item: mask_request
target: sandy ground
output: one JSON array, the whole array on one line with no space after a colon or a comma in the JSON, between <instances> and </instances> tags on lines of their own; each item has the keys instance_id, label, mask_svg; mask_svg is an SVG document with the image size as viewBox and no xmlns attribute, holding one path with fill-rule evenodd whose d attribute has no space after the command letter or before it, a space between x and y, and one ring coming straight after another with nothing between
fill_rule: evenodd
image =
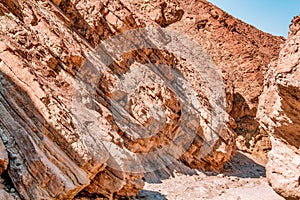
<instances>
[{"instance_id":1,"label":"sandy ground","mask_svg":"<svg viewBox=\"0 0 300 200\"><path fill-rule=\"evenodd\" d=\"M231 162L226 165L224 170L221 174L203 172L194 170L190 171L178 170L182 172L175 172L171 175L158 179L153 174L146 176L146 184L144 190L140 191L137 197L132 198L135 200L137 199L152 200L199 200L203 199L224 200L285 200L283 198L274 192L270 186L269 186L265 177L265 167L252 160L249 156L242 153L238 153ZM182 171L186 171L183 174Z\"/></svg>"}]
</instances>

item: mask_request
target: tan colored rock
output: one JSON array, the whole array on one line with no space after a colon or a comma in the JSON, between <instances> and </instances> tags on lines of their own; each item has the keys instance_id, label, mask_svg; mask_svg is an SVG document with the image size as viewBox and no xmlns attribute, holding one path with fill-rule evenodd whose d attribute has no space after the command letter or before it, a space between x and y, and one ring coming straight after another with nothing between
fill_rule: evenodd
<instances>
[{"instance_id":1,"label":"tan colored rock","mask_svg":"<svg viewBox=\"0 0 300 200\"><path fill-rule=\"evenodd\" d=\"M90 195L101 194L108 197L129 196L136 194L143 186L142 176L146 172L163 168L177 159L181 159L189 166L205 169L219 170L231 157L235 149L235 135L230 126L227 114L224 123L212 122L213 106L209 100L211 94L203 86L205 82L195 67L168 52L143 49L127 53L110 65L99 67L100 61L99 57L93 60L91 51L102 54L99 44L108 38L124 31L147 26L160 27L154 21L137 17L120 1L52 1L19 0L0 3L2 14L0 18L0 120L2 132L1 136L10 159L8 172L16 189L22 199L71 199L80 192ZM135 80L148 81L134 91L134 87L118 87L119 76L135 76ZM134 73L134 69L142 69L147 62L168 65L161 77L155 73L149 75L147 71L138 71ZM174 82L174 74L168 72L173 68L182 75L181 79L186 81L176 83L180 93L174 93L164 81ZM171 3L163 17L166 23L172 23L178 19L173 19L173 13L183 13ZM127 114L123 116L122 109L112 108L112 100L124 100ZM82 81L89 81L92 85L96 79L95 93L80 88ZM116 120L134 120L129 126L122 127ZM202 57L202 66L213 65L209 57ZM144 133L134 128L149 130L149 136L139 139ZM123 89L131 94L130 98L123 99ZM116 52L115 44L107 47L108 51ZM135 66L131 58L135 58L140 67ZM225 94L225 90L218 90L217 95ZM94 68L102 73L89 73ZM188 46L180 42L176 47ZM175 96L180 94L184 101ZM161 47L166 44L158 43ZM132 37L134 43L136 38Z\"/></svg>"},{"instance_id":2,"label":"tan colored rock","mask_svg":"<svg viewBox=\"0 0 300 200\"><path fill-rule=\"evenodd\" d=\"M129 1L124 1L124 3L130 7L132 9L149 16L149 18L159 24L160 26L165 27L171 24L181 20L184 13L183 9L180 6L179 2L176 0L131 0Z\"/></svg>"},{"instance_id":3,"label":"tan colored rock","mask_svg":"<svg viewBox=\"0 0 300 200\"><path fill-rule=\"evenodd\" d=\"M293 19L291 24L290 25L289 37L291 37L295 35L296 35L300 28L299 24L300 16L295 16Z\"/></svg>"},{"instance_id":4,"label":"tan colored rock","mask_svg":"<svg viewBox=\"0 0 300 200\"><path fill-rule=\"evenodd\" d=\"M299 70L300 65L299 61L300 55L299 51L300 47L299 42L300 31L299 26L299 17L295 17L291 26L291 30L289 36L280 53L279 58L276 62L271 63L267 72L266 71L266 76L264 92L260 98L259 109L257 115L260 120L260 123L271 136L272 148L269 154L269 161L267 167L267 176L274 190L283 196L288 199L300 199L300 184L299 180L300 174L300 134L299 130L300 126L300 111L299 113L300 105L299 101L300 95L300 81L299 83L300 74Z\"/></svg>"},{"instance_id":5,"label":"tan colored rock","mask_svg":"<svg viewBox=\"0 0 300 200\"><path fill-rule=\"evenodd\" d=\"M131 4L127 1L113 0L66 0L62 1L18 0L0 2L0 110L1 137L9 156L9 176L22 199L73 199L77 194L90 196L101 195L111 198L135 195L143 186L144 173L163 170L172 173L168 166L179 161L190 167L208 170L220 170L226 162L230 160L235 152L235 131L249 118L251 128L256 130L257 126L253 120L256 111L257 97L261 92L252 88L258 87L262 81L262 71L265 64L276 54L282 39L264 33L231 17L205 1L196 2L158 1L151 7L150 1L143 3ZM183 35L168 35L172 30L178 30L194 38L205 50L188 40L182 41ZM214 59L223 75L223 81L210 57L207 53ZM148 63L165 66L149 70ZM197 62L189 63L195 59L191 52L198 52ZM148 11L143 13L143 5L150 6ZM112 37L125 32L125 37ZM175 52L168 52L166 47L172 47ZM248 35L255 35L254 40L249 40ZM129 45L127 51L123 52L125 45ZM140 40L145 35L146 42ZM134 35L127 31L134 30ZM169 28L161 30L160 26ZM242 114L236 113L240 109Z\"/></svg>"},{"instance_id":6,"label":"tan colored rock","mask_svg":"<svg viewBox=\"0 0 300 200\"><path fill-rule=\"evenodd\" d=\"M5 200L3 199L8 200L15 200L17 199L12 196L7 192L3 189L1 187L0 192L0 199L1 199Z\"/></svg>"},{"instance_id":7,"label":"tan colored rock","mask_svg":"<svg viewBox=\"0 0 300 200\"><path fill-rule=\"evenodd\" d=\"M8 163L8 157L6 149L1 139L0 142L0 174L4 173L2 172L5 171L7 169ZM0 128L0 135L1 133L1 126Z\"/></svg>"},{"instance_id":8,"label":"tan colored rock","mask_svg":"<svg viewBox=\"0 0 300 200\"><path fill-rule=\"evenodd\" d=\"M19 4L8 4L1 2L1 9L5 12L0 17L0 31L1 39L0 43L1 96L0 105L1 115L0 120L3 131L1 135L10 158L9 174L22 199L37 199L72 198L90 183L97 173L105 171L106 164L109 154L103 144L100 136L96 139L92 135L76 132L72 115L70 111L72 104L73 86L75 71L83 64L84 54L92 50L101 36L105 37L108 33L112 34L104 16L95 17L103 7L102 2L93 2L98 10L88 14L96 20L95 29L83 19L80 12L88 12L89 8L80 3L77 7L70 1L64 1L57 7L48 1L38 5L35 1L15 1ZM127 177L120 181L120 189L129 190L134 186L135 179L141 180L141 176L130 175L130 182L127 187ZM102 32L97 32L100 25L105 27ZM136 188L140 189L143 185L139 182ZM123 6L123 11L129 12ZM12 15L19 12L21 15ZM108 8L113 3L108 3Z\"/></svg>"},{"instance_id":9,"label":"tan colored rock","mask_svg":"<svg viewBox=\"0 0 300 200\"><path fill-rule=\"evenodd\" d=\"M183 15L173 12L174 18L179 18L167 26L168 29L177 31L186 34L191 37L200 44L203 48L212 58L222 72L224 77L224 81L229 92L227 92L228 98L227 106L228 112L233 117L237 127L232 126L238 135L237 146L240 150L255 154L266 162L267 158L266 154L271 148L269 137L263 130L260 130L258 121L255 119L258 103L258 98L263 91L264 71L271 60L277 58L281 45L284 41L284 37L276 37L261 31L233 17L205 0L181 1L172 0L163 2L168 5L176 5L177 10L183 10ZM139 12L147 15L152 19L156 8L160 8L162 1L152 0L145 1L141 0L131 0L126 5ZM158 11L157 13L163 13Z\"/></svg>"}]
</instances>

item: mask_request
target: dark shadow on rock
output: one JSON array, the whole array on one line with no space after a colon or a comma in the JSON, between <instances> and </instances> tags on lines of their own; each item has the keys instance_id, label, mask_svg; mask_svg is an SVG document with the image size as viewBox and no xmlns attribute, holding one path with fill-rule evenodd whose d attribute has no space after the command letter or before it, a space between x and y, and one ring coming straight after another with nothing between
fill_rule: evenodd
<instances>
[{"instance_id":1,"label":"dark shadow on rock","mask_svg":"<svg viewBox=\"0 0 300 200\"><path fill-rule=\"evenodd\" d=\"M76 33L82 37L94 48L100 43L101 39L108 37L108 35L112 35L112 32L108 31L110 29L108 24L104 17L99 17L98 22L96 27L91 27L84 17L77 8L75 4L70 1L62 1L59 6L60 10L64 13L65 16L69 21L65 24L70 25L71 30L76 32ZM66 20L59 15L56 16L58 17L64 21ZM104 7L103 3L100 2L101 6ZM101 30L103 31L98 31Z\"/></svg>"},{"instance_id":2,"label":"dark shadow on rock","mask_svg":"<svg viewBox=\"0 0 300 200\"><path fill-rule=\"evenodd\" d=\"M271 144L269 136L265 130L261 128L258 121L256 117L257 108L255 107L250 108L244 96L239 93L235 93L233 97L233 107L230 113L229 113L231 117L233 117L236 123L236 128L233 130L238 134L237 144L237 148L241 151L245 152L250 153L256 152L259 156L256 158L260 160L264 163L266 163L268 159L267 154L271 149ZM257 98L251 100L252 104L257 102Z\"/></svg>"},{"instance_id":3,"label":"dark shadow on rock","mask_svg":"<svg viewBox=\"0 0 300 200\"><path fill-rule=\"evenodd\" d=\"M300 90L298 87L290 86L286 87L281 85L278 86L279 90L279 94L282 100L281 101L281 107L283 111L287 118L288 118L294 123L285 123L281 122L281 126L275 128L273 135L280 138L284 139L287 143L297 148L299 147L300 143L300 134L298 130L300 129Z\"/></svg>"},{"instance_id":4,"label":"dark shadow on rock","mask_svg":"<svg viewBox=\"0 0 300 200\"><path fill-rule=\"evenodd\" d=\"M133 197L130 199L135 200L139 200L137 199L146 200L167 200L167 198L165 196L158 192L147 190L141 190L136 197Z\"/></svg>"},{"instance_id":5,"label":"dark shadow on rock","mask_svg":"<svg viewBox=\"0 0 300 200\"><path fill-rule=\"evenodd\" d=\"M189 167L185 165L181 162L179 161L177 161L172 164L156 171L152 172L147 172L144 177L145 182L152 183L161 183L161 181L167 179L171 177L174 177L174 172L186 175L191 175L189 176L195 175L197 174L197 170L189 168Z\"/></svg>"},{"instance_id":6,"label":"dark shadow on rock","mask_svg":"<svg viewBox=\"0 0 300 200\"><path fill-rule=\"evenodd\" d=\"M250 148L249 140L256 135L259 134L259 124L255 118L256 116L256 108L254 108L250 109L248 104L247 103L245 98L239 93L234 93L233 103L233 107L230 113L231 116L235 119L237 126L235 130L238 135L242 135L245 139L246 140L245 147Z\"/></svg>"},{"instance_id":7,"label":"dark shadow on rock","mask_svg":"<svg viewBox=\"0 0 300 200\"><path fill-rule=\"evenodd\" d=\"M196 175L201 172L209 176L215 176L219 174L224 174L224 176L234 176L242 178L255 178L266 177L266 172L265 167L257 163L253 160L242 153L238 152L233 158L230 162L226 163L223 170L219 172L214 172L192 169L186 166L182 163L178 161L175 163L162 169L153 172L149 172L145 174L144 180L149 183L161 183L161 181L169 178L174 176L174 172L186 175Z\"/></svg>"},{"instance_id":8,"label":"dark shadow on rock","mask_svg":"<svg viewBox=\"0 0 300 200\"><path fill-rule=\"evenodd\" d=\"M237 153L234 157L231 162L225 164L224 169L220 172L226 176L236 176L242 178L253 178L266 177L266 172L265 167L257 163L253 160L249 158L245 155L241 153Z\"/></svg>"}]
</instances>

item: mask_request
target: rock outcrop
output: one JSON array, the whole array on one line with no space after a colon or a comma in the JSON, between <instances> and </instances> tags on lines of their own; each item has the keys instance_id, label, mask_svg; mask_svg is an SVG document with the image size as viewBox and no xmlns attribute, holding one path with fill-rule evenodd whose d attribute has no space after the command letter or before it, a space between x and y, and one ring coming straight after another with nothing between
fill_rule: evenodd
<instances>
[{"instance_id":1,"label":"rock outcrop","mask_svg":"<svg viewBox=\"0 0 300 200\"><path fill-rule=\"evenodd\" d=\"M16 189L22 199L71 199L81 191L81 195L104 195L108 197L135 195L143 186L143 173L171 165L172 154L176 154L175 159L181 160L189 166L206 169L217 170L232 157L235 147L235 135L231 128L227 116L224 125L217 123L218 129L209 128L212 112L216 112L211 106L205 91L201 86L203 82L197 69L169 52L147 49L138 49L132 52L126 52L123 57L106 66L99 67L99 63L104 62L101 58L94 59L93 55L101 57L111 50L115 52L115 43L107 47L106 53L100 45L107 38L130 29L142 28L146 26L159 27L155 22L144 20L136 16L120 1L33 1L1 1L0 52L1 88L0 92L1 130L1 138L9 155L9 164L8 173ZM172 87L182 87L183 94L177 95L164 80L173 81L174 75L170 74L171 66L183 77ZM147 73L142 65L149 63L169 65L161 75ZM146 81L142 84L137 83L138 88L122 87L118 82L120 76L130 76L128 81L137 80ZM136 137L138 130L149 130L157 135L142 138ZM130 126L125 128L118 124L118 120L133 121ZM157 149L162 149L169 146L168 155L155 154ZM115 101L125 101L125 109L113 107ZM92 83L95 90L85 93L85 87ZM208 57L202 60L204 66L211 62ZM155 155L149 158L140 155L151 153ZM133 92L124 99L124 91ZM143 167L144 162L149 164L150 169ZM225 91L220 90L218 95L223 93L225 99ZM165 20L168 25L173 20ZM190 137L189 132L195 134Z\"/></svg>"},{"instance_id":2,"label":"rock outcrop","mask_svg":"<svg viewBox=\"0 0 300 200\"><path fill-rule=\"evenodd\" d=\"M300 80L300 64L299 60L300 56L300 16L294 18L290 27L290 31L289 36L280 53L278 60L271 63L267 72L266 73L266 77L264 91L260 98L259 109L257 115L260 120L260 123L271 136L272 145L272 149L269 153L269 161L266 168L267 172L267 176L274 190L283 196L287 199L300 199L300 125Z\"/></svg>"},{"instance_id":3,"label":"rock outcrop","mask_svg":"<svg viewBox=\"0 0 300 200\"><path fill-rule=\"evenodd\" d=\"M0 144L0 175L7 169L8 163L8 157L6 149L1 139Z\"/></svg>"},{"instance_id":4,"label":"rock outcrop","mask_svg":"<svg viewBox=\"0 0 300 200\"><path fill-rule=\"evenodd\" d=\"M189 167L207 170L220 170L224 164L231 159L235 151L235 130L241 135L251 134L248 138L261 137L257 123L254 119L258 97L263 79L263 68L276 56L283 39L262 32L230 16L206 1L181 2L173 1L149 1L145 4L138 1L105 0L101 1L87 0L1 0L0 6L0 134L5 150L0 147L0 169L7 172L15 188L22 199L68 199L103 195L109 198L135 195L143 186L143 177L145 173L157 170L168 171L168 167L174 161L183 163ZM171 30L185 33L195 39L205 50L191 42L186 43L182 41L185 37L171 35ZM201 55L195 63L189 63L194 57L190 53L196 52ZM219 74L210 57L206 53L210 55L223 75ZM173 47L176 52L168 52L165 47ZM151 63L162 67L156 68L146 67ZM222 120L214 117L222 114ZM216 104L224 110L215 109ZM129 50L123 53L126 45ZM177 51L183 51L178 57ZM127 34L115 37L121 33Z\"/></svg>"},{"instance_id":5,"label":"rock outcrop","mask_svg":"<svg viewBox=\"0 0 300 200\"><path fill-rule=\"evenodd\" d=\"M187 34L200 44L203 48L212 58L222 72L227 89L228 99L227 111L234 120L237 126L233 126L238 135L237 146L240 150L255 154L265 162L266 160L266 154L271 148L270 140L267 133L260 129L259 124L255 117L258 105L258 98L263 90L264 77L263 73L267 66L273 59L277 59L280 50L280 46L284 41L284 37L276 37L262 31L233 17L205 0L182 1L172 0L167 1L157 0L150 0L146 1L140 0L130 0L128 6L137 12L144 13L151 19L156 20L161 18L160 16L168 15L175 22L167 26L167 29L174 30ZM178 14L182 10L184 11L184 15Z\"/></svg>"}]
</instances>

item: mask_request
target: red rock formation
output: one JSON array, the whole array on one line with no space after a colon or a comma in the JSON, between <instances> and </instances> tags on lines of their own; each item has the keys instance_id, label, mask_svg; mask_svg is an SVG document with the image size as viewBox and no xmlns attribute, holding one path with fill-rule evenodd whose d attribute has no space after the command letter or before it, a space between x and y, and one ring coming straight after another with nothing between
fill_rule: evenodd
<instances>
[{"instance_id":1,"label":"red rock formation","mask_svg":"<svg viewBox=\"0 0 300 200\"><path fill-rule=\"evenodd\" d=\"M212 138L213 143L205 144L207 135L211 134L208 128L211 113L206 115L205 121L199 119L195 121L189 120L195 114L185 112L184 102L174 101L174 93L167 88L163 89L163 83L151 87L151 82L140 88L127 102L132 116L146 128L152 120L152 128L162 128L157 136L139 140L130 135L129 130L124 132L116 122L119 110L111 110L111 98L119 98L111 89L117 85L118 76L134 70L134 63L125 64L135 57L137 63L158 62L172 66L185 76L199 96L190 103L194 104L202 98L203 106L206 110L211 109L209 103L205 104L206 93L196 83L201 81L197 70L167 52L143 49L124 55L123 60L98 69L101 74L83 74L97 65L100 60L85 59L91 51L102 50L96 47L107 38L126 30L152 25L158 27L155 23L137 18L119 1L90 1L86 3L82 1L31 1L5 1L0 3L2 12L0 33L1 85L1 135L10 159L8 173L21 198L30 199L72 198L81 191L86 195L101 194L108 197L117 196L132 196L143 187L142 177L145 169L139 169L142 162L146 163L150 160L140 160L133 154L138 152L147 153L163 146L178 146L187 139L192 141L186 148L187 152L178 149L173 152L179 159L182 153L182 160L194 167L209 169L220 169L224 163L231 158L234 147L234 135L229 124L221 129L220 136ZM81 93L81 88L76 88L76 83L85 80L92 81L94 78L99 79L95 86L96 107L90 108L89 94ZM150 103L154 97L156 105L160 105L168 123L161 127L148 109L156 106ZM189 139L180 125L188 121L187 127L192 127L196 135ZM73 101L78 97L87 109L80 113L81 106L77 108ZM152 161L153 168L166 161L159 157ZM195 116L203 108L197 108ZM198 77L196 81L188 77ZM190 101L189 97L185 96L186 100ZM205 149L206 153L201 152Z\"/></svg>"},{"instance_id":2,"label":"red rock formation","mask_svg":"<svg viewBox=\"0 0 300 200\"><path fill-rule=\"evenodd\" d=\"M257 98L261 91L254 88L260 88L263 78L262 72L264 67L276 54L283 39L266 34L237 20L205 1L182 2L168 1L152 4L129 1L35 0L2 0L0 4L0 123L1 138L9 157L8 174L22 199L71 199L79 193L83 196L103 195L107 197L126 196L135 195L143 186L142 178L145 172L168 167L174 157L190 167L211 170L218 170L234 155L235 145L235 128L239 134L249 133L252 138L251 128L257 134L257 125L253 118L256 112ZM122 48L128 44L120 38L120 46L116 41L107 39L126 31L150 26L156 28L161 26L166 27L165 32L157 29L145 33L142 28L133 35L126 33L127 40L136 45L138 36L147 36L149 42L156 47L164 46L153 39L173 44L167 39L180 39L164 33L171 30L177 30L194 38L214 60L223 74L226 91L213 87L208 90L205 86L210 85L214 86L220 84L217 70L210 71L214 65L208 56L195 46L190 46L179 40L174 46L188 53L196 50L202 56L197 63L189 63L190 59L178 56L173 52L149 48L136 49L125 53L115 60L106 55L120 53ZM211 99L216 100L232 117L225 115L224 122L219 124L213 117L219 113L215 108ZM143 65L152 63L168 66L157 71L147 71ZM166 154L154 154L150 159L140 155L152 153L164 148L169 148ZM130 85L132 81L137 81L138 89L134 90ZM6 170L5 152L1 169ZM146 132L153 135L141 138ZM115 101L124 107L115 107ZM208 73L210 77L203 77L203 73ZM110 63L105 67L100 63ZM83 88L79 83L86 83ZM89 92L90 83L93 90ZM195 66L202 65L203 69ZM121 85L125 81L127 85Z\"/></svg>"},{"instance_id":3,"label":"red rock formation","mask_svg":"<svg viewBox=\"0 0 300 200\"><path fill-rule=\"evenodd\" d=\"M259 124L255 118L258 104L258 98L263 90L264 70L271 60L277 57L280 49L280 45L285 41L282 37L275 37L267 33L265 33L239 20L234 18L208 2L204 1L182 1L181 6L185 11L185 15L181 21L170 26L170 28L174 28L179 31L183 31L197 41L205 49L215 62L224 75L226 81L233 86L232 90L231 103L228 107L228 111L235 120L236 124L235 130L238 135L237 146L240 150L256 154L260 157L270 149L270 143L267 135L259 128Z\"/></svg>"},{"instance_id":4,"label":"red rock formation","mask_svg":"<svg viewBox=\"0 0 300 200\"><path fill-rule=\"evenodd\" d=\"M233 126L238 135L237 145L239 149L247 152L256 154L260 157L271 149L270 141L267 134L263 130L259 128L259 124L255 118L258 104L258 97L262 93L264 77L263 73L269 63L278 57L280 46L284 41L284 37L276 37L261 31L231 16L205 0L181 1L172 0L166 1L161 1L151 0L147 1L137 0L130 0L128 6L140 13L147 14L153 21L163 15L174 15L172 19L176 19L176 13L183 9L184 15L174 23L171 24L166 28L187 34L200 44L203 48L212 58L222 72L227 89L228 99L227 111L234 119L237 125ZM166 3L171 6L165 6Z\"/></svg>"},{"instance_id":5,"label":"red rock formation","mask_svg":"<svg viewBox=\"0 0 300 200\"><path fill-rule=\"evenodd\" d=\"M300 76L299 68L300 48L299 42L300 30L299 16L294 18L290 27L290 31L289 36L280 53L278 60L271 63L267 72L266 75L264 91L260 98L259 109L257 115L262 125L271 136L272 145L272 149L269 153L269 161L266 168L267 172L267 176L274 190L283 196L287 199L300 199L300 184L299 180L300 174L300 134L299 130L300 126L300 105L299 101L300 95L300 84L299 80Z\"/></svg>"}]
</instances>

